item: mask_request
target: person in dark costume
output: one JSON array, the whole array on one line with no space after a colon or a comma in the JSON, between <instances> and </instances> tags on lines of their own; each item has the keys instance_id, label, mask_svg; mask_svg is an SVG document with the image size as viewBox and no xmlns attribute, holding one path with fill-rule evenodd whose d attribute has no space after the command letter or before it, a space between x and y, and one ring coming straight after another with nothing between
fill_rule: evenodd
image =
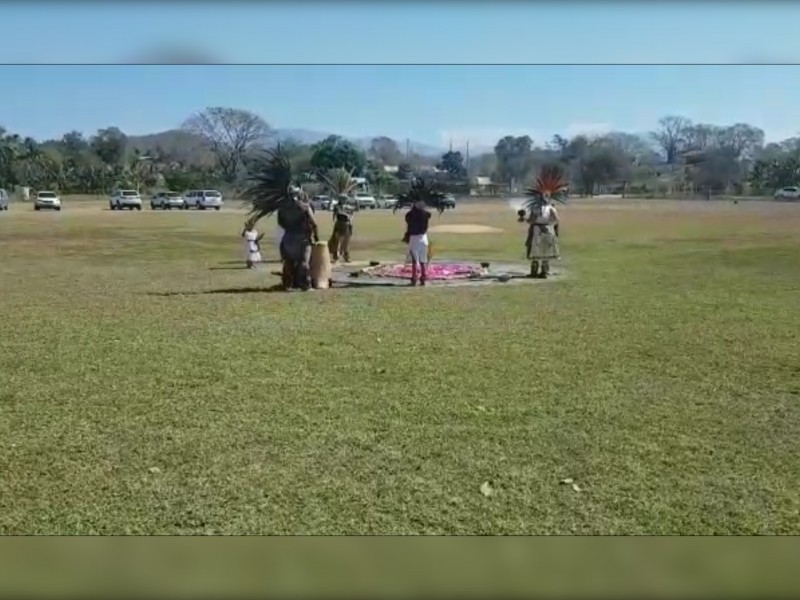
<instances>
[{"instance_id":1,"label":"person in dark costume","mask_svg":"<svg viewBox=\"0 0 800 600\"><path fill-rule=\"evenodd\" d=\"M302 192L291 185L292 176L290 163L280 144L276 148L264 151L250 162L249 186L245 191L243 197L251 203L250 218L253 223L276 212L278 224L285 232L280 245L280 253L283 264L282 277L282 286L284 290L297 289L310 290L309 264L311 252L311 244L319 241L317 226L313 213Z\"/></svg>"},{"instance_id":2,"label":"person in dark costume","mask_svg":"<svg viewBox=\"0 0 800 600\"><path fill-rule=\"evenodd\" d=\"M308 290L311 286L309 269L311 253L311 244L319 241L317 225L308 203L303 202L301 196L295 195L290 202L283 203L277 211L277 220L280 227L285 231L281 244L280 252L283 263L283 269L282 284L285 289L296 289Z\"/></svg>"}]
</instances>

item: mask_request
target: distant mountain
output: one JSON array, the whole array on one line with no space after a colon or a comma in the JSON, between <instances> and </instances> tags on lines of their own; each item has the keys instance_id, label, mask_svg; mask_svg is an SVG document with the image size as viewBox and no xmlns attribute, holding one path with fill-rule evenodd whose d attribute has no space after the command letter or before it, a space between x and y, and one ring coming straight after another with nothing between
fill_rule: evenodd
<instances>
[{"instance_id":1,"label":"distant mountain","mask_svg":"<svg viewBox=\"0 0 800 600\"><path fill-rule=\"evenodd\" d=\"M200 163L213 163L213 157L203 139L199 137L181 130L170 130L162 132L137 136L129 136L128 143L131 148L136 148L145 153L152 152L159 148L164 152L178 160ZM292 140L305 145L313 144L323 140L333 134L329 132L325 132L296 128L281 128L273 130L268 139L268 145ZM446 149L409 140L409 149L413 153L428 157L440 156ZM343 135L343 137L365 151L369 149L373 137L351 138ZM396 140L400 151L405 153L406 145L405 140Z\"/></svg>"},{"instance_id":2,"label":"distant mountain","mask_svg":"<svg viewBox=\"0 0 800 600\"><path fill-rule=\"evenodd\" d=\"M272 131L270 137L270 141L279 142L285 142L291 140L306 145L310 145L318 142L333 134L318 131L296 128L280 128Z\"/></svg>"}]
</instances>

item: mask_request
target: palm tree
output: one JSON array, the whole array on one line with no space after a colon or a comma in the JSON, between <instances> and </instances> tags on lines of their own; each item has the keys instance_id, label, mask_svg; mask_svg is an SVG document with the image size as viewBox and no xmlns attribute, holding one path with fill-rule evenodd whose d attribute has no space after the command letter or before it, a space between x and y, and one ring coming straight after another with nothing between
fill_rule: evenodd
<instances>
[{"instance_id":1,"label":"palm tree","mask_svg":"<svg viewBox=\"0 0 800 600\"><path fill-rule=\"evenodd\" d=\"M374 182L378 189L378 194L383 194L390 184L396 181L396 178L385 171L381 170L376 173L374 177Z\"/></svg>"},{"instance_id":2,"label":"palm tree","mask_svg":"<svg viewBox=\"0 0 800 600\"><path fill-rule=\"evenodd\" d=\"M248 167L248 186L244 191L242 197L250 203L249 217L252 223L277 211L283 203L292 201L292 171L290 163L280 143L276 148L264 151L250 160Z\"/></svg>"},{"instance_id":3,"label":"palm tree","mask_svg":"<svg viewBox=\"0 0 800 600\"><path fill-rule=\"evenodd\" d=\"M348 196L354 191L357 186L357 182L353 177L353 171L342 168L331 169L327 174L319 174L318 178L328 193L332 196L338 198L342 196Z\"/></svg>"},{"instance_id":4,"label":"palm tree","mask_svg":"<svg viewBox=\"0 0 800 600\"><path fill-rule=\"evenodd\" d=\"M410 206L421 200L428 206L437 210L440 214L444 212L446 205L444 201L446 196L434 181L427 180L423 178L418 178L412 182L410 190L406 193L398 196L398 201L394 208L394 213L400 208Z\"/></svg>"}]
</instances>

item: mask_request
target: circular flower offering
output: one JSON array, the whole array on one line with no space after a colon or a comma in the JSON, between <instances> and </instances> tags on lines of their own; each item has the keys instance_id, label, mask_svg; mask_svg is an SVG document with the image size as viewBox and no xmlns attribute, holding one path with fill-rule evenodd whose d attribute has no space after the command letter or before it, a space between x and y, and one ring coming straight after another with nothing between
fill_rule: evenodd
<instances>
[{"instance_id":1,"label":"circular flower offering","mask_svg":"<svg viewBox=\"0 0 800 600\"><path fill-rule=\"evenodd\" d=\"M480 266L468 263L454 262L439 262L429 264L427 268L427 280L444 280L465 279L479 276L485 274L485 269ZM385 264L363 270L365 273L373 277L386 278L411 279L412 272L410 264L394 263L396 264Z\"/></svg>"}]
</instances>

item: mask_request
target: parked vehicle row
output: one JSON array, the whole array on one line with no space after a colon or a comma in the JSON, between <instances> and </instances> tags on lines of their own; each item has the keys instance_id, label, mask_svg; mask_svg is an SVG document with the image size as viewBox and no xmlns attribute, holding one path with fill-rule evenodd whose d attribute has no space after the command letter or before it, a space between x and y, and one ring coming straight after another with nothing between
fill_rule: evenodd
<instances>
[{"instance_id":1,"label":"parked vehicle row","mask_svg":"<svg viewBox=\"0 0 800 600\"><path fill-rule=\"evenodd\" d=\"M352 196L347 198L346 202L347 206L360 210L381 208L388 209L394 208L398 199L394 196L378 196L377 198L366 192L359 192ZM327 195L317 195L312 198L311 203L314 210L333 210L336 206L340 204L340 200Z\"/></svg>"},{"instance_id":2,"label":"parked vehicle row","mask_svg":"<svg viewBox=\"0 0 800 600\"><path fill-rule=\"evenodd\" d=\"M150 198L150 210L186 210L193 208L200 210L213 209L219 211L223 204L222 194L217 190L190 190L184 193L172 191L159 191ZM372 209L393 209L399 200L393 195L380 195L376 198L367 192L358 192L353 196L347 197L346 205L357 210ZM142 197L137 190L119 189L112 192L109 201L109 210L141 210L143 205ZM53 191L38 191L34 199L34 210L61 210L61 199L58 193ZM333 210L341 201L327 195L317 195L312 198L311 203L314 210ZM797 198L800 194L800 187L780 189L775 193L775 197ZM9 196L6 190L0 188L0 211L8 210ZM456 202L453 194L447 194L445 202L447 208L455 208ZM797 191L797 195L791 195L792 191Z\"/></svg>"},{"instance_id":3,"label":"parked vehicle row","mask_svg":"<svg viewBox=\"0 0 800 600\"><path fill-rule=\"evenodd\" d=\"M190 190L183 194L172 191L161 191L153 195L150 201L151 210L159 209L164 210L178 209L183 210L194 208L201 210L211 209L220 210L223 203L222 194L216 190ZM109 203L110 210L120 210L125 209L134 210L141 210L143 202L139 192L134 190L117 190L112 193Z\"/></svg>"}]
</instances>

